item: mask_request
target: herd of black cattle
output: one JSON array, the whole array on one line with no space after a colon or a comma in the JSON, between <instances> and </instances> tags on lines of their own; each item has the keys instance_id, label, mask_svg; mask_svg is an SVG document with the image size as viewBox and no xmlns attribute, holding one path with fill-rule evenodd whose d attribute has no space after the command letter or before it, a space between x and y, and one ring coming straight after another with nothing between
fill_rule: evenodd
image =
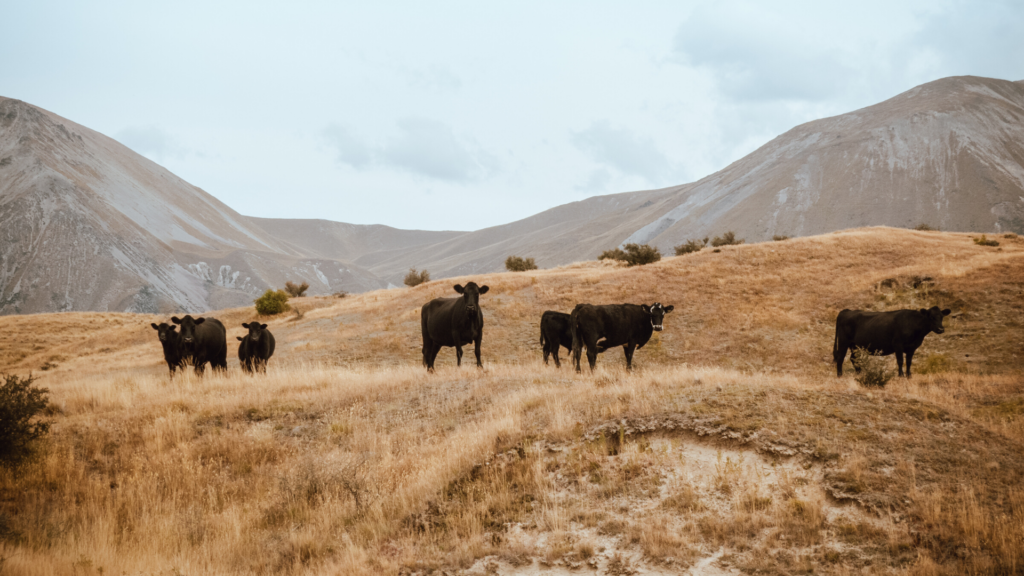
<instances>
[{"instance_id":1,"label":"herd of black cattle","mask_svg":"<svg viewBox=\"0 0 1024 576\"><path fill-rule=\"evenodd\" d=\"M559 347L563 346L571 351L576 371L580 372L580 360L584 346L591 371L595 368L597 355L620 345L625 353L627 369L631 370L634 351L648 343L654 331L662 331L664 316L675 308L657 302L651 305L619 304L604 305L578 304L570 314L548 311L543 313L540 324L544 363L552 354L556 365L560 368ZM900 376L904 375L904 354L906 358L906 376L910 378L913 355L929 332L944 333L943 319L951 310L933 307L928 309L875 312L843 309L837 316L833 355L839 377L848 351L860 348L874 355L886 356L895 353ZM434 299L421 307L422 348L423 362L429 372L433 372L436 357L442 347L456 347L457 364L461 366L463 346L473 343L478 368L482 367L481 352L483 317L479 299L490 288L470 282L464 287L458 284L453 287L460 297ZM214 370L226 370L227 343L225 326L215 318L194 318L188 315L183 318L172 317L173 324L151 324L157 331L171 375L179 368L191 364L200 376L209 362ZM249 333L239 339L238 357L242 369L249 373L264 372L275 349L275 339L265 323L242 323ZM861 370L855 354L851 359L857 372Z\"/></svg>"}]
</instances>

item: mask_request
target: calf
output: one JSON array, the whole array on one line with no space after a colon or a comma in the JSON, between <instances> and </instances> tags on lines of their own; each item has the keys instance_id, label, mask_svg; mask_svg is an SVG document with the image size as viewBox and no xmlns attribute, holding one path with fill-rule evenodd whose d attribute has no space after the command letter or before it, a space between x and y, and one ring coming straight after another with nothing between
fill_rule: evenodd
<instances>
[{"instance_id":1,"label":"calf","mask_svg":"<svg viewBox=\"0 0 1024 576\"><path fill-rule=\"evenodd\" d=\"M463 354L462 346L471 343L475 344L475 353L478 367L482 369L481 352L483 317L479 302L479 296L486 293L490 288L486 285L478 287L474 282L470 282L464 287L458 284L453 288L462 297L448 298L437 298L423 305L421 309L421 324L423 343L422 353L423 363L429 372L433 372L436 357L441 347L455 346L457 354L457 363L460 367Z\"/></svg>"},{"instance_id":2,"label":"calf","mask_svg":"<svg viewBox=\"0 0 1024 576\"><path fill-rule=\"evenodd\" d=\"M675 308L671 305L666 307L657 302L652 305L619 304L607 305L578 304L571 314L570 325L572 335L573 357L576 371L580 372L580 362L583 345L587 350L587 356L591 371L595 368L597 354L616 346L623 346L626 358L627 370L631 370L634 351L647 343L654 331L662 331L664 316Z\"/></svg>"},{"instance_id":3,"label":"calf","mask_svg":"<svg viewBox=\"0 0 1024 576\"><path fill-rule=\"evenodd\" d=\"M165 323L158 325L155 322L150 325L158 332L158 336L163 349L164 357L169 369L171 378L177 369L184 367L184 364L180 347L180 335L176 330L176 326Z\"/></svg>"},{"instance_id":4,"label":"calf","mask_svg":"<svg viewBox=\"0 0 1024 576\"><path fill-rule=\"evenodd\" d=\"M181 330L179 347L184 362L193 364L196 375L202 375L205 370L205 365L208 361L213 369L227 371L226 356L227 349L226 340L226 331L222 323L214 318L194 318L187 314L184 318L172 317L172 322L179 325Z\"/></svg>"},{"instance_id":5,"label":"calf","mask_svg":"<svg viewBox=\"0 0 1024 576\"><path fill-rule=\"evenodd\" d=\"M543 350L544 363L548 364L549 355L553 355L555 365L560 368L560 362L558 354L560 346L564 346L571 354L572 348L572 335L570 327L570 314L562 313L548 310L542 314L540 326L541 331L540 340Z\"/></svg>"},{"instance_id":6,"label":"calf","mask_svg":"<svg viewBox=\"0 0 1024 576\"><path fill-rule=\"evenodd\" d=\"M267 329L267 325L256 322L241 324L250 332L244 337L238 337L240 343L238 353L240 364L243 370L249 373L259 371L265 374L268 362L275 349L275 340L273 334Z\"/></svg>"},{"instance_id":7,"label":"calf","mask_svg":"<svg viewBox=\"0 0 1024 576\"><path fill-rule=\"evenodd\" d=\"M903 368L904 354L906 354L906 378L910 377L913 356L927 334L934 332L941 335L944 331L943 318L952 312L948 309L941 310L935 306L929 309L912 310L908 309L884 312L872 312L857 310L842 310L837 317L833 354L838 376L842 376L842 366L848 350L862 348L872 355L886 356L895 353L899 377L904 375ZM857 373L861 370L854 355L850 358Z\"/></svg>"}]
</instances>

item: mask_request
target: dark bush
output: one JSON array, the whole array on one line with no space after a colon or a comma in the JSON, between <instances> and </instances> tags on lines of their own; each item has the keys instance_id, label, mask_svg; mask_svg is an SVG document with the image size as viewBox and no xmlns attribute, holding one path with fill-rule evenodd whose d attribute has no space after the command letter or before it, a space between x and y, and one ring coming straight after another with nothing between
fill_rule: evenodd
<instances>
[{"instance_id":1,"label":"dark bush","mask_svg":"<svg viewBox=\"0 0 1024 576\"><path fill-rule=\"evenodd\" d=\"M291 281L287 281L285 285L285 290L290 297L303 297L305 292L309 287L308 283L303 281L301 285L297 285Z\"/></svg>"},{"instance_id":2,"label":"dark bush","mask_svg":"<svg viewBox=\"0 0 1024 576\"><path fill-rule=\"evenodd\" d=\"M773 241L784 241L790 239L790 236L786 235L774 235L773 237Z\"/></svg>"},{"instance_id":3,"label":"dark bush","mask_svg":"<svg viewBox=\"0 0 1024 576\"><path fill-rule=\"evenodd\" d=\"M710 242L713 247L744 244L744 240L742 239L736 240L734 232L730 231L724 234L720 237L716 237Z\"/></svg>"},{"instance_id":4,"label":"dark bush","mask_svg":"<svg viewBox=\"0 0 1024 576\"><path fill-rule=\"evenodd\" d=\"M649 264L661 260L661 255L659 250L646 244L641 245L633 243L624 245L624 250L617 248L613 250L608 250L604 252L599 256L598 260L611 259L624 261L630 266Z\"/></svg>"},{"instance_id":5,"label":"dark bush","mask_svg":"<svg viewBox=\"0 0 1024 576\"><path fill-rule=\"evenodd\" d=\"M413 287L430 281L430 276L428 271L426 270L419 272L414 268L410 268L408 273L404 279L404 284L408 286Z\"/></svg>"},{"instance_id":6,"label":"dark bush","mask_svg":"<svg viewBox=\"0 0 1024 576\"><path fill-rule=\"evenodd\" d=\"M674 247L675 256L679 256L700 251L702 249L708 245L708 238L704 238L702 241L698 240L689 240L685 243Z\"/></svg>"},{"instance_id":7,"label":"dark bush","mask_svg":"<svg viewBox=\"0 0 1024 576\"><path fill-rule=\"evenodd\" d=\"M937 229L930 226L930 225L923 223L917 225L914 229L918 231L936 231Z\"/></svg>"},{"instance_id":8,"label":"dark bush","mask_svg":"<svg viewBox=\"0 0 1024 576\"><path fill-rule=\"evenodd\" d=\"M978 245L985 246L989 246L993 247L995 246L999 246L999 242L995 240L990 240L985 237L987 236L983 234L980 238L973 238L974 243Z\"/></svg>"},{"instance_id":9,"label":"dark bush","mask_svg":"<svg viewBox=\"0 0 1024 576\"><path fill-rule=\"evenodd\" d=\"M333 292L333 296L340 299L345 297L349 294L345 291L339 291L334 293Z\"/></svg>"},{"instance_id":10,"label":"dark bush","mask_svg":"<svg viewBox=\"0 0 1024 576\"><path fill-rule=\"evenodd\" d=\"M531 257L527 258L523 258L516 256L509 256L505 262L506 269L513 272L517 272L537 269L534 258Z\"/></svg>"},{"instance_id":11,"label":"dark bush","mask_svg":"<svg viewBox=\"0 0 1024 576\"><path fill-rule=\"evenodd\" d=\"M284 290L278 290L268 289L262 296L254 301L257 313L261 315L275 315L286 311L291 308L287 303L289 296Z\"/></svg>"},{"instance_id":12,"label":"dark bush","mask_svg":"<svg viewBox=\"0 0 1024 576\"><path fill-rule=\"evenodd\" d=\"M33 386L34 378L30 375L26 378L20 378L16 375L2 374L3 383L0 387L0 463L7 465L15 465L31 454L34 443L49 431L50 423L36 418L48 407L47 389Z\"/></svg>"}]
</instances>

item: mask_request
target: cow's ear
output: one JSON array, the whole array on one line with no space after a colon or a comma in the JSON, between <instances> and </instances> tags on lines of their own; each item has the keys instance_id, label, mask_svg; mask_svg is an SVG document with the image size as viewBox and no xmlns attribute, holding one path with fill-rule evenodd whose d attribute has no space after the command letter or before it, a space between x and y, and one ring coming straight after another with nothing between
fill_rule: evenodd
<instances>
[{"instance_id":1,"label":"cow's ear","mask_svg":"<svg viewBox=\"0 0 1024 576\"><path fill-rule=\"evenodd\" d=\"M643 312L650 314L650 308L649 306L645 304L641 304L640 306Z\"/></svg>"},{"instance_id":2,"label":"cow's ear","mask_svg":"<svg viewBox=\"0 0 1024 576\"><path fill-rule=\"evenodd\" d=\"M179 324L181 323L181 319L175 316L176 317L172 317L171 319L174 324Z\"/></svg>"},{"instance_id":3,"label":"cow's ear","mask_svg":"<svg viewBox=\"0 0 1024 576\"><path fill-rule=\"evenodd\" d=\"M201 318L195 319L194 323L197 325L201 324L205 322L205 318L203 317L199 317Z\"/></svg>"},{"instance_id":4,"label":"cow's ear","mask_svg":"<svg viewBox=\"0 0 1024 576\"><path fill-rule=\"evenodd\" d=\"M249 323L243 323L240 325L244 328L248 329L250 327Z\"/></svg>"},{"instance_id":5,"label":"cow's ear","mask_svg":"<svg viewBox=\"0 0 1024 576\"><path fill-rule=\"evenodd\" d=\"M262 324L260 325L261 329L265 329L269 326L266 324Z\"/></svg>"},{"instance_id":6,"label":"cow's ear","mask_svg":"<svg viewBox=\"0 0 1024 576\"><path fill-rule=\"evenodd\" d=\"M462 285L461 284L457 284L455 285L454 286L454 290L458 293L462 294L464 293L464 289Z\"/></svg>"},{"instance_id":7,"label":"cow's ear","mask_svg":"<svg viewBox=\"0 0 1024 576\"><path fill-rule=\"evenodd\" d=\"M237 337L235 338L239 341L243 341L243 337Z\"/></svg>"},{"instance_id":8,"label":"cow's ear","mask_svg":"<svg viewBox=\"0 0 1024 576\"><path fill-rule=\"evenodd\" d=\"M942 316L947 316L951 314L951 309L946 309L942 310Z\"/></svg>"},{"instance_id":9,"label":"cow's ear","mask_svg":"<svg viewBox=\"0 0 1024 576\"><path fill-rule=\"evenodd\" d=\"M489 288L490 287L486 285L479 287L479 294L484 294L488 292Z\"/></svg>"},{"instance_id":10,"label":"cow's ear","mask_svg":"<svg viewBox=\"0 0 1024 576\"><path fill-rule=\"evenodd\" d=\"M674 310L674 306L672 305L670 305L666 307L665 306L664 311L666 313L668 313Z\"/></svg>"},{"instance_id":11,"label":"cow's ear","mask_svg":"<svg viewBox=\"0 0 1024 576\"><path fill-rule=\"evenodd\" d=\"M157 324L153 323L151 323L151 325L155 330L159 330L159 326Z\"/></svg>"}]
</instances>

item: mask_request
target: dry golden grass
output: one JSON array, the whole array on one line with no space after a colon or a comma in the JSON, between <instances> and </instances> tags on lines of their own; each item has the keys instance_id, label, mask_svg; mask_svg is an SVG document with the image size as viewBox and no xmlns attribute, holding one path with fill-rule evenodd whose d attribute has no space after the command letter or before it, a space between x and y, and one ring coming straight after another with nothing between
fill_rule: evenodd
<instances>
[{"instance_id":1,"label":"dry golden grass","mask_svg":"<svg viewBox=\"0 0 1024 576\"><path fill-rule=\"evenodd\" d=\"M279 346L266 377L244 377L234 362L227 375L169 377L147 315L84 313L0 318L0 370L40 374L57 409L54 430L39 458L20 469L0 474L0 556L3 570L18 574L265 573L427 573L433 569L528 573L546 564L620 574L642 565L672 572L712 561L747 571L934 574L1019 572L1024 547L1024 477L1021 288L1024 283L1024 245L1008 240L998 249L976 246L967 235L872 229L776 243L728 247L628 269L601 264L473 278L493 289L481 300L486 316L483 370L454 368L454 352L443 350L435 376L420 367L418 305L449 293L456 279L338 299L305 299L302 319L289 314L269 320ZM930 371L871 392L835 375L830 361L834 316L841 308L923 307L935 304L955 308L945 335L930 335L919 354L920 367L931 354ZM543 309L569 310L577 302L655 302L676 305L663 333L636 354L637 373L625 374L620 354L604 354L594 375L542 367L537 323ZM252 309L219 311L232 343ZM888 277L909 280L891 288L877 288ZM913 289L913 275L935 278Z\"/></svg>"}]
</instances>

